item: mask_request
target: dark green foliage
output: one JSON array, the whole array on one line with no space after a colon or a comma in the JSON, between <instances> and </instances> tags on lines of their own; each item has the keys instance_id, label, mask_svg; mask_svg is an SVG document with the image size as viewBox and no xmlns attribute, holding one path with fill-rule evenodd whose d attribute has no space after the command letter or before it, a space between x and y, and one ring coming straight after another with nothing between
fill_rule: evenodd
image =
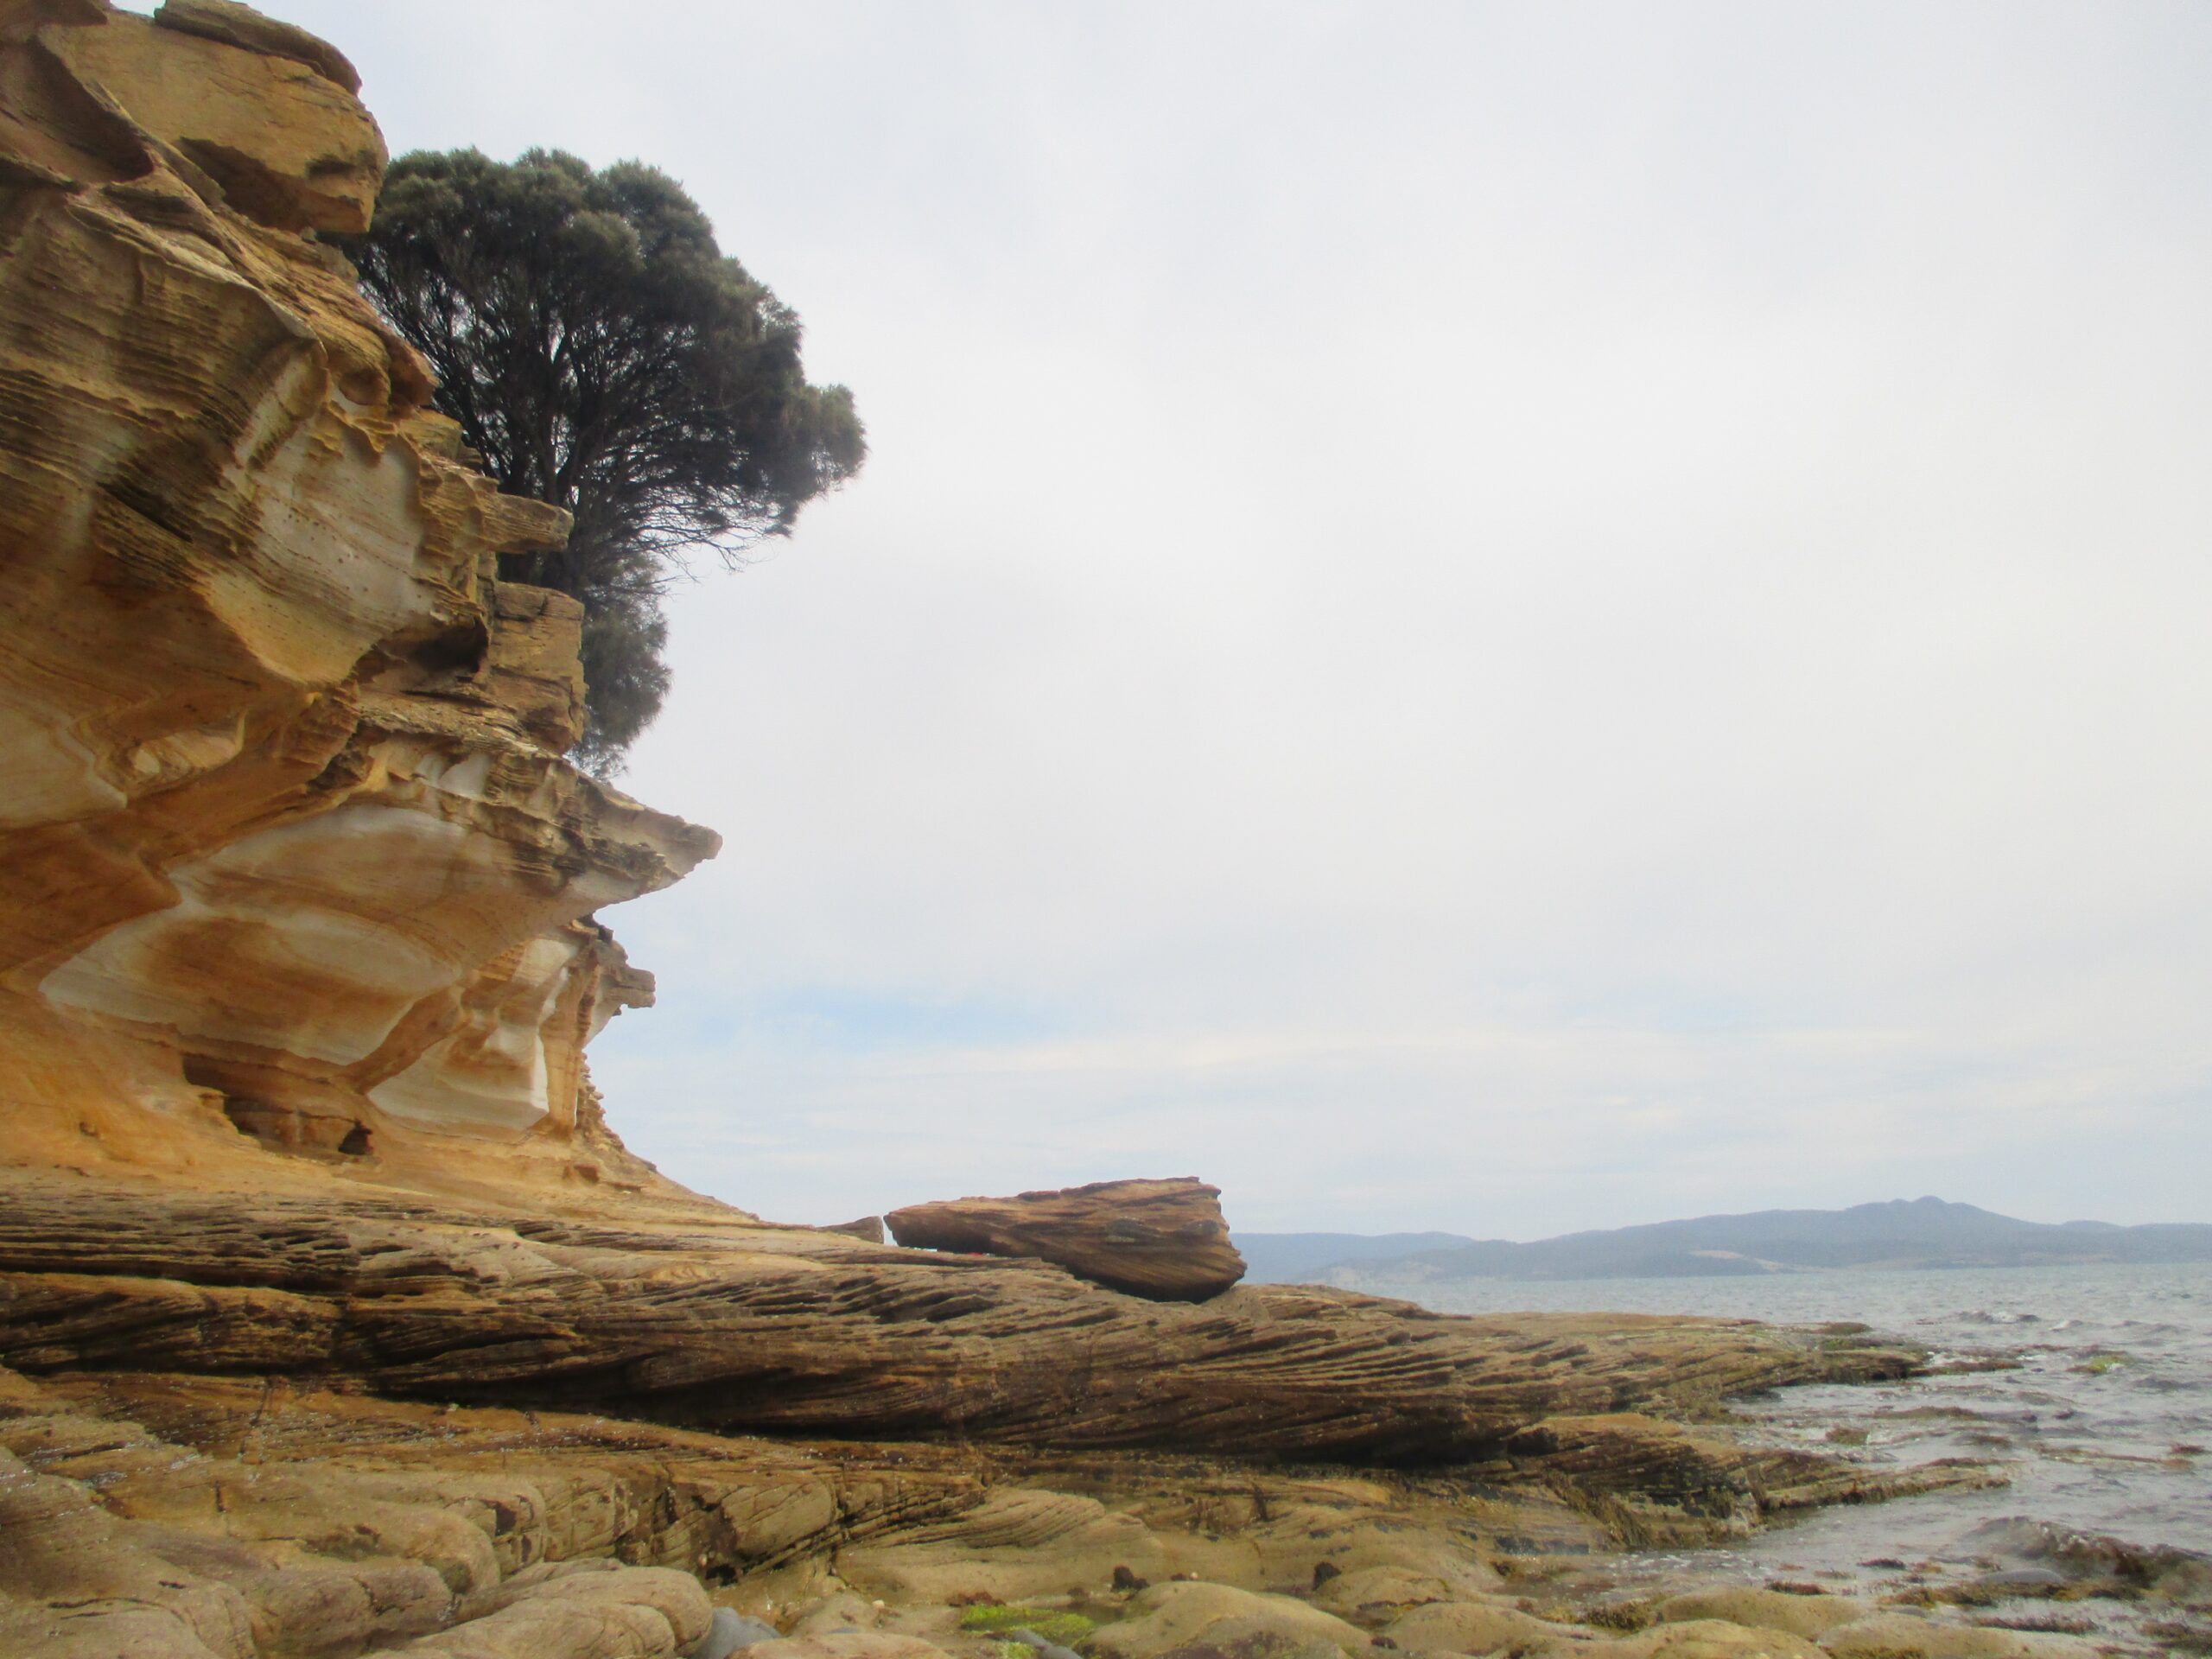
<instances>
[{"instance_id":1,"label":"dark green foliage","mask_svg":"<svg viewBox=\"0 0 2212 1659\"><path fill-rule=\"evenodd\" d=\"M588 727L577 754L581 764L603 774L614 769L626 747L649 724L660 708L671 679L663 655L668 632L658 594L615 592L588 601L582 645L582 659L587 690Z\"/></svg>"},{"instance_id":2,"label":"dark green foliage","mask_svg":"<svg viewBox=\"0 0 2212 1659\"><path fill-rule=\"evenodd\" d=\"M653 168L626 162L597 172L571 155L533 149L510 165L471 150L406 155L391 167L371 232L347 245L369 296L401 334L425 354L442 383L437 400L505 491L545 500L574 512L575 527L566 551L524 556L502 575L572 593L587 606L585 664L591 724L579 758L607 771L658 711L668 683L660 601L690 550L706 548L734 564L759 537L787 534L804 504L856 472L865 455L864 433L846 389L805 382L798 318L716 246L709 222L677 183Z\"/></svg>"}]
</instances>

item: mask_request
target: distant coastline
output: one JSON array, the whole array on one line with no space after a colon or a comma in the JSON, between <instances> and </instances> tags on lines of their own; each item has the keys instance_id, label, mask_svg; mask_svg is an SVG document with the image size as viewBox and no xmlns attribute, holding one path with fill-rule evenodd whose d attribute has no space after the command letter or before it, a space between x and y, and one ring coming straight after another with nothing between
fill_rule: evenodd
<instances>
[{"instance_id":1,"label":"distant coastline","mask_svg":"<svg viewBox=\"0 0 2212 1659\"><path fill-rule=\"evenodd\" d=\"M1849 1268L1902 1271L2096 1263L2157 1263L2212 1261L2212 1224L2162 1224L2122 1226L2101 1222L2034 1223L1931 1197L1862 1205L1839 1211L1777 1210L1580 1232L1529 1243L1478 1239L1450 1234L1238 1233L1234 1236L1255 1282L1330 1282L1339 1274L1421 1283L1473 1280L1543 1281L1751 1276Z\"/></svg>"}]
</instances>

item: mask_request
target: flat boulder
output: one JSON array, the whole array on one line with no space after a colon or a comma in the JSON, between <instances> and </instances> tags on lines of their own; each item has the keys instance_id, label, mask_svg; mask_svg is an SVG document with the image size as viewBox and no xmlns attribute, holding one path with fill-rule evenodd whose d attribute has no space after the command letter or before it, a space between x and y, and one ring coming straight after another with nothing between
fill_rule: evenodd
<instances>
[{"instance_id":1,"label":"flat boulder","mask_svg":"<svg viewBox=\"0 0 2212 1659\"><path fill-rule=\"evenodd\" d=\"M1201 1302L1228 1290L1242 1277L1246 1264L1232 1245L1218 1202L1219 1189L1192 1178L1109 1181L1062 1190L1027 1192L1010 1198L972 1198L906 1207L884 1217L896 1242L901 1246L1008 1257L1033 1257L1056 1263L1078 1277L1126 1294L1156 1300Z\"/></svg>"}]
</instances>

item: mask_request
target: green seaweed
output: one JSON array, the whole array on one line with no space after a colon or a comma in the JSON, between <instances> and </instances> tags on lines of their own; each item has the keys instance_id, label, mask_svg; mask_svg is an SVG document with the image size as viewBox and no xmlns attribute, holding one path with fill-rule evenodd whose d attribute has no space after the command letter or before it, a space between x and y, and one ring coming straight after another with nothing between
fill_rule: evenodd
<instances>
[{"instance_id":1,"label":"green seaweed","mask_svg":"<svg viewBox=\"0 0 2212 1659\"><path fill-rule=\"evenodd\" d=\"M961 1630L972 1633L1000 1633L1025 1628L1050 1643L1071 1647L1086 1638L1096 1629L1096 1622L1082 1613L1029 1605L1012 1604L979 1604L965 1609L960 1622ZM1015 1659L1010 1653L1005 1659Z\"/></svg>"}]
</instances>

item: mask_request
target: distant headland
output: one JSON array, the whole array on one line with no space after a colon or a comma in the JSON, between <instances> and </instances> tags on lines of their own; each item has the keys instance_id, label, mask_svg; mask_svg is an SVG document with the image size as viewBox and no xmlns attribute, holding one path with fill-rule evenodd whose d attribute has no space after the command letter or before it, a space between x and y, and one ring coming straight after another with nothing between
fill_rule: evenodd
<instances>
[{"instance_id":1,"label":"distant headland","mask_svg":"<svg viewBox=\"0 0 2212 1659\"><path fill-rule=\"evenodd\" d=\"M1249 1264L1249 1278L1259 1282L1328 1282L1337 1273L1423 1282L1475 1279L1532 1281L1751 1275L1843 1268L1923 1269L2120 1262L2154 1263L2212 1260L2212 1224L2162 1224L2126 1226L2095 1221L2040 1224L2006 1217L1970 1205L1928 1197L1860 1205L1840 1210L1775 1210L1578 1232L1529 1243L1478 1239L1447 1233L1236 1233L1235 1242Z\"/></svg>"}]
</instances>

